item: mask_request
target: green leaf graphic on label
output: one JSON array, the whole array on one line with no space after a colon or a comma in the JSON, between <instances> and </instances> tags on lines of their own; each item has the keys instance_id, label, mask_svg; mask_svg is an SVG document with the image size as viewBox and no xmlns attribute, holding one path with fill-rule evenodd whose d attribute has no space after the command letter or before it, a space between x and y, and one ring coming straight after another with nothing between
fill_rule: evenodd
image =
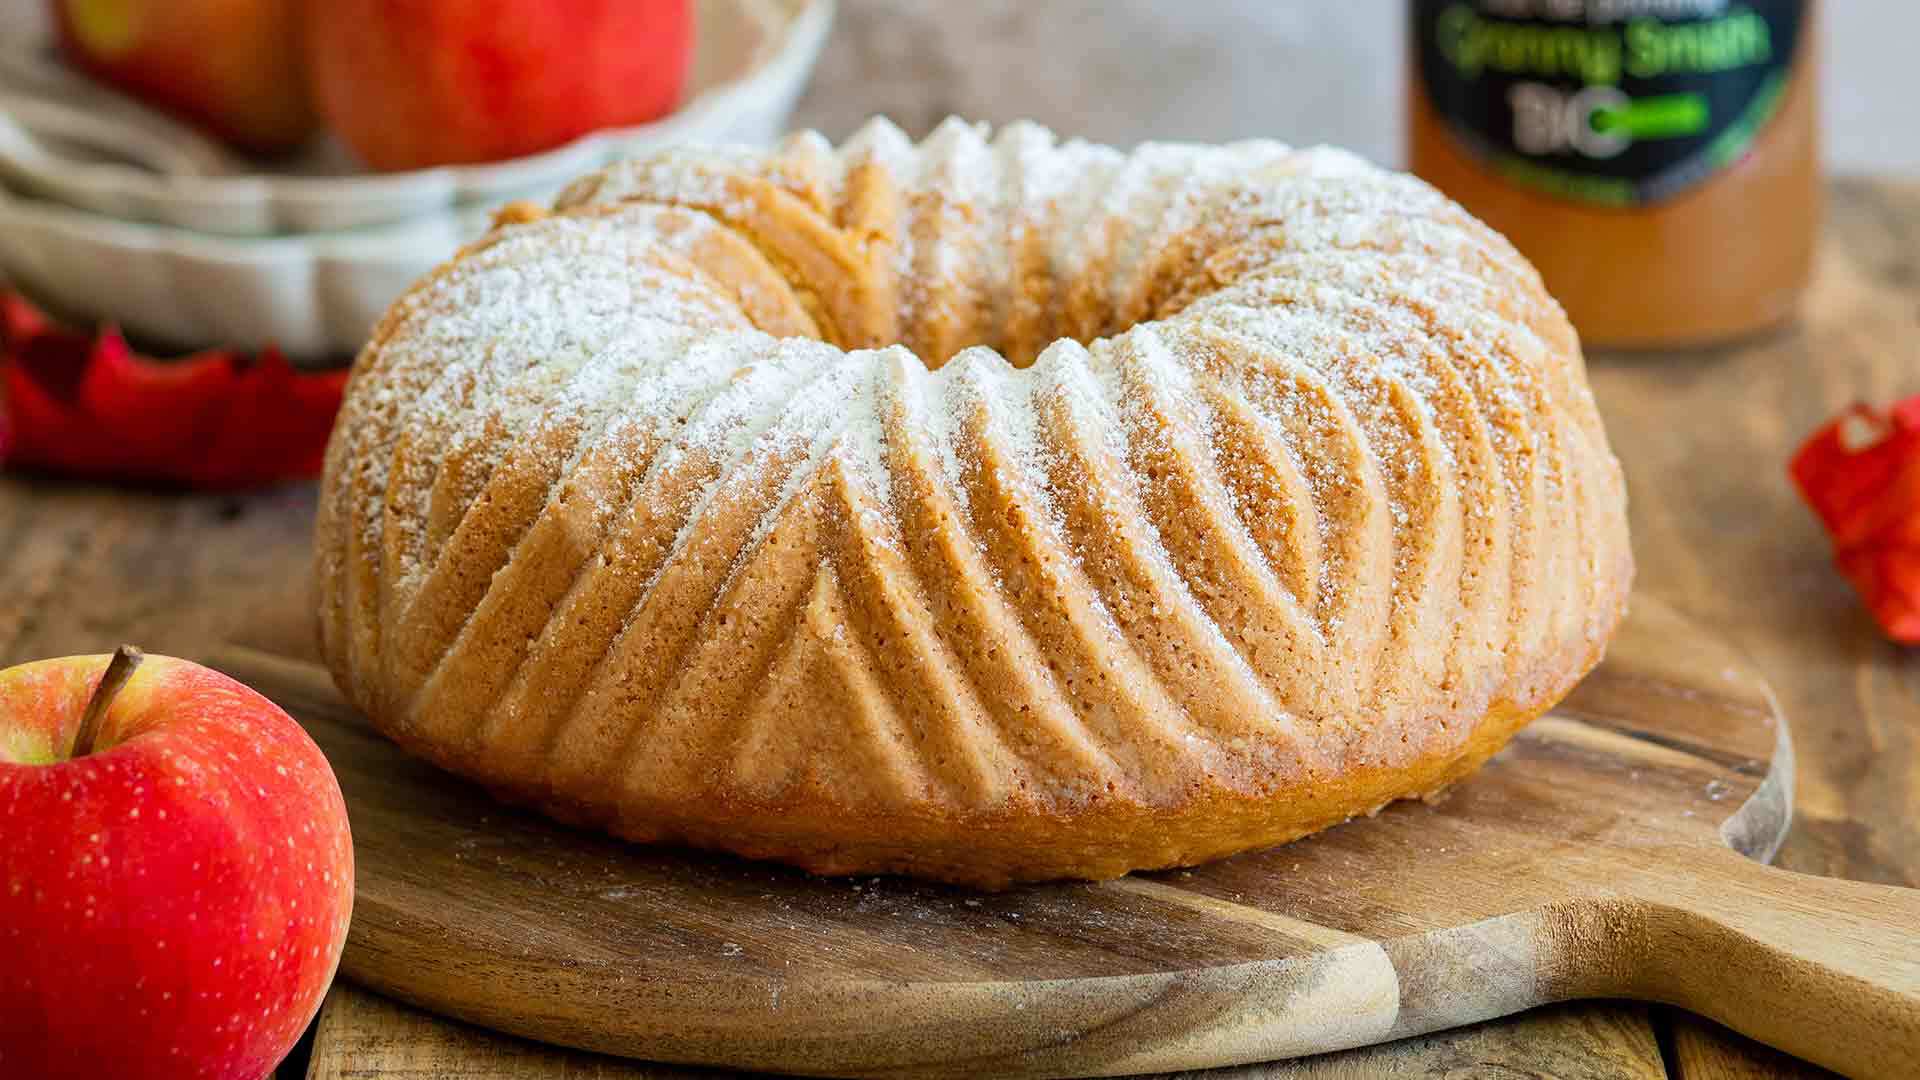
<instances>
[{"instance_id":1,"label":"green leaf graphic on label","mask_svg":"<svg viewBox=\"0 0 1920 1080\"><path fill-rule=\"evenodd\" d=\"M1702 94L1690 93L1638 99L1619 107L1598 109L1591 115L1590 122L1596 131L1626 136L1635 139L1669 138L1695 135L1707 129L1710 117L1709 101Z\"/></svg>"}]
</instances>

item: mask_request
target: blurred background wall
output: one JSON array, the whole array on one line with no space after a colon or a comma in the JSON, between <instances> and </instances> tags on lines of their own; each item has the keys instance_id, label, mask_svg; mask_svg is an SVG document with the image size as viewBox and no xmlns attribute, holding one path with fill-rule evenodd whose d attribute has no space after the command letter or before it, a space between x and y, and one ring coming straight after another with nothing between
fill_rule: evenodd
<instances>
[{"instance_id":1,"label":"blurred background wall","mask_svg":"<svg viewBox=\"0 0 1920 1080\"><path fill-rule=\"evenodd\" d=\"M1298 143L1335 142L1387 163L1399 163L1405 5L1397 0L841 0L839 22L796 122L842 137L870 112L884 110L915 133L951 113L997 122L1028 116L1093 139L1124 144L1152 136L1212 140L1263 134ZM1909 50L1920 37L1920 3L1915 0L1827 0L1824 96L1828 160L1837 171L1920 174L1920 72ZM1098 72L1106 101L1088 104L1080 95L1088 72Z\"/></svg>"},{"instance_id":2,"label":"blurred background wall","mask_svg":"<svg viewBox=\"0 0 1920 1080\"><path fill-rule=\"evenodd\" d=\"M1335 142L1387 163L1399 163L1404 5L1400 0L840 0L839 20L796 122L841 138L872 112L884 111L917 134L950 113L996 122L1028 117L1092 139L1122 144L1153 137L1215 140L1262 134L1298 143ZM1837 171L1920 174L1920 72L1909 50L1920 37L1920 0L1825 0L1824 99L1827 157ZM46 0L0 0L0 31L37 17ZM1091 105L1082 98L1089 75L1098 73L1105 100Z\"/></svg>"}]
</instances>

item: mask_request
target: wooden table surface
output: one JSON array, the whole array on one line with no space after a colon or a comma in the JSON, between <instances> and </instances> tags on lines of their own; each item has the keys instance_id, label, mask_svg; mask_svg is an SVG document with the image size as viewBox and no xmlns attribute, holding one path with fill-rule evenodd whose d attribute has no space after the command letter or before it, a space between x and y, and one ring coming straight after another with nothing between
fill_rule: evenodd
<instances>
[{"instance_id":1,"label":"wooden table surface","mask_svg":"<svg viewBox=\"0 0 1920 1080\"><path fill-rule=\"evenodd\" d=\"M1798 326L1765 340L1711 354L1593 357L1592 377L1616 449L1628 472L1641 583L1741 646L1771 681L1794 727L1799 761L1797 820L1778 862L1803 871L1920 887L1920 666L1914 653L1883 641L1829 561L1827 543L1786 482L1783 463L1802 436L1847 402L1920 392L1920 184L1853 181L1835 185L1817 279ZM166 495L4 477L0 486L0 665L135 642L153 650L194 657L231 638L296 655L313 651L307 589L311 484L248 497ZM1448 1033L1298 1062L1220 1071L1235 1078L1480 1075L1504 1065L1517 1075L1571 1077L1786 1077L1821 1073L1684 1014L1639 1004L1579 1003ZM555 1051L436 1020L341 985L317 1024L309 1076L658 1077L697 1075Z\"/></svg>"}]
</instances>

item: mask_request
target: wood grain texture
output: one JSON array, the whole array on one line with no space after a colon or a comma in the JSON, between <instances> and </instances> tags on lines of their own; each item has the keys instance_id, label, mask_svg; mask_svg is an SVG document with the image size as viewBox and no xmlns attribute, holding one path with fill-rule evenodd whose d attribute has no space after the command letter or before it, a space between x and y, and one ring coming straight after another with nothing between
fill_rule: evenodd
<instances>
[{"instance_id":1,"label":"wood grain texture","mask_svg":"<svg viewBox=\"0 0 1920 1080\"><path fill-rule=\"evenodd\" d=\"M404 756L342 703L319 667L246 650L220 655L217 664L272 696L309 727L341 776L356 834L357 914L341 969L355 980L439 1012L537 1039L632 1057L830 1075L1089 1075L1240 1064L1340 1049L1476 1022L1571 997L1626 996L1677 1002L1808 1057L1864 1074L1920 1068L1920 892L1801 877L1761 867L1787 831L1793 754L1766 687L1726 650L1657 601L1641 597L1606 661L1557 711L1531 726L1485 769L1434 804L1405 804L1292 845L1184 871L982 894L893 879L824 879L737 860L624 845L497 805L481 790Z\"/></svg>"},{"instance_id":2,"label":"wood grain texture","mask_svg":"<svg viewBox=\"0 0 1920 1080\"><path fill-rule=\"evenodd\" d=\"M1798 323L1781 334L1717 352L1684 355L1602 356L1589 365L1596 395L1627 474L1640 583L1724 635L1767 674L1795 727L1800 757L1796 826L1778 861L1792 870L1920 886L1920 666L1914 653L1882 639L1848 585L1833 571L1828 541L1789 485L1783 465L1800 440L1852 400L1886 401L1920 391L1920 184L1853 182L1835 186L1814 285Z\"/></svg>"},{"instance_id":3,"label":"wood grain texture","mask_svg":"<svg viewBox=\"0 0 1920 1080\"><path fill-rule=\"evenodd\" d=\"M1659 1080L1668 1074L1644 1007L1616 1002L1543 1007L1511 1020L1489 1022L1380 1045L1295 1060L1228 1067L1201 1072L1150 1074L1145 1080L1401 1080L1490 1077L1568 1080ZM700 1080L745 1074L631 1062L538 1044L439 1018L348 986L338 986L324 1010L307 1080L364 1080L370 1078L448 1077L457 1080L516 1080L539 1076L559 1080Z\"/></svg>"},{"instance_id":4,"label":"wood grain texture","mask_svg":"<svg viewBox=\"0 0 1920 1080\"><path fill-rule=\"evenodd\" d=\"M1610 1003L1579 1006L1551 1006L1526 1013L1512 1021L1477 1024L1359 1050L1297 1060L1210 1071L1201 1076L1237 1080L1420 1080L1484 1078L1507 1080L1640 1080L1664 1076L1663 1060L1643 1007Z\"/></svg>"},{"instance_id":5,"label":"wood grain texture","mask_svg":"<svg viewBox=\"0 0 1920 1080\"><path fill-rule=\"evenodd\" d=\"M647 1065L590 1055L520 1040L443 1019L344 985L336 985L322 1010L316 1032L315 1049L306 1074L309 1080L360 1080L376 1077L386 1080L504 1080L535 1076L564 1080L692 1080L697 1074L676 1067Z\"/></svg>"},{"instance_id":6,"label":"wood grain texture","mask_svg":"<svg viewBox=\"0 0 1920 1080\"><path fill-rule=\"evenodd\" d=\"M1795 825L1776 862L1796 870L1882 882L1920 884L1920 660L1882 640L1830 562L1825 541L1784 480L1783 463L1798 441L1832 410L1854 398L1882 400L1920 388L1920 184L1848 180L1835 186L1815 287L1799 325L1783 335L1706 355L1596 356L1590 366L1597 397L1630 480L1640 582L1740 646L1767 675L1797 734L1798 798ZM243 498L144 494L0 477L0 663L103 648L123 639L193 656L235 637L283 654L312 647L306 575L312 496L307 486ZM1674 1062L1679 1077L1705 1067L1691 1058ZM1486 1026L1519 1031L1528 1016ZM1597 1015L1606 1005L1582 1004L1567 1012Z\"/></svg>"},{"instance_id":7,"label":"wood grain texture","mask_svg":"<svg viewBox=\"0 0 1920 1080\"><path fill-rule=\"evenodd\" d=\"M84 487L0 475L0 664L52 656L107 651L124 639L157 653L199 655L240 631L257 645L305 655L313 652L313 617L308 570L314 495L310 484L252 496L188 496L99 487Z\"/></svg>"},{"instance_id":8,"label":"wood grain texture","mask_svg":"<svg viewBox=\"0 0 1920 1080\"><path fill-rule=\"evenodd\" d=\"M1671 1018L1670 1043L1675 1072L1686 1080L1831 1080L1832 1072L1752 1041L1722 1027L1686 1014L1679 1014Z\"/></svg>"}]
</instances>

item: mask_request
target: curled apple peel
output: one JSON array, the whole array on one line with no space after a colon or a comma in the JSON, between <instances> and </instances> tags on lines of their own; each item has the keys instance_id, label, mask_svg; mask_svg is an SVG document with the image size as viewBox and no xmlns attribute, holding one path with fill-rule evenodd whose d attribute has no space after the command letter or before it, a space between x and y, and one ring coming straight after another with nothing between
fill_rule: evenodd
<instances>
[{"instance_id":1,"label":"curled apple peel","mask_svg":"<svg viewBox=\"0 0 1920 1080\"><path fill-rule=\"evenodd\" d=\"M348 375L345 370L300 371L271 346L253 357L230 350L208 351L168 361L138 355L114 327L105 327L96 334L59 326L17 293L0 291L0 465L84 478L151 482L213 491L245 489L316 475Z\"/></svg>"},{"instance_id":2,"label":"curled apple peel","mask_svg":"<svg viewBox=\"0 0 1920 1080\"><path fill-rule=\"evenodd\" d=\"M1806 439L1789 464L1790 477L1833 541L1835 566L1853 585L1887 637L1901 643L1920 644L1920 395L1881 408L1856 403Z\"/></svg>"}]
</instances>

